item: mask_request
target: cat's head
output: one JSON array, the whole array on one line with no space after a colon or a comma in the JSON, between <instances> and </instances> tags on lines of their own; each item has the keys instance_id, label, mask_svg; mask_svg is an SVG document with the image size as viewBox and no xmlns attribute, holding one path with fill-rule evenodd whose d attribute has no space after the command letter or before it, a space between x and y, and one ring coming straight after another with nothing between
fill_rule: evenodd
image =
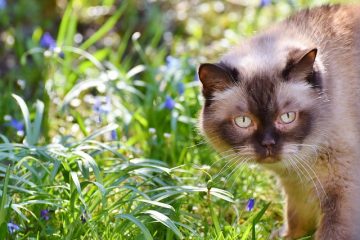
<instances>
[{"instance_id":1,"label":"cat's head","mask_svg":"<svg viewBox=\"0 0 360 240\"><path fill-rule=\"evenodd\" d=\"M302 157L300 153L306 149L308 155L321 138L321 127L325 117L323 113L325 104L322 77L322 67L317 56L317 48L287 48L277 53L276 59L271 52L262 52L260 48L255 51L248 50L244 51L235 49L223 57L219 63L215 64L204 63L200 66L198 74L203 86L202 90L205 101L200 119L200 129L216 150L226 155L235 154L246 156L251 162L266 163L285 162L289 159Z\"/></svg>"}]
</instances>

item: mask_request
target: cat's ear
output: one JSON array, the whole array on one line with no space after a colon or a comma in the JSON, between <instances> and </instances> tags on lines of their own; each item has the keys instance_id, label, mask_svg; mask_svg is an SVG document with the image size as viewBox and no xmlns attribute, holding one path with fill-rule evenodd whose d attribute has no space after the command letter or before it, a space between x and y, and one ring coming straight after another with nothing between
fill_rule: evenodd
<instances>
[{"instance_id":1,"label":"cat's ear","mask_svg":"<svg viewBox=\"0 0 360 240\"><path fill-rule=\"evenodd\" d=\"M229 85L233 82L234 82L231 76L226 69L219 64L215 64L206 63L202 64L201 64L199 68L198 73L199 78L202 83L203 87L203 93L204 97L208 99L211 98L213 93L217 91L221 91L224 90L229 87Z\"/></svg>"},{"instance_id":2,"label":"cat's ear","mask_svg":"<svg viewBox=\"0 0 360 240\"><path fill-rule=\"evenodd\" d=\"M289 52L288 61L285 69L283 73L285 78L288 79L308 79L308 76L312 74L314 70L314 65L317 53L317 49L316 48L313 48L309 49L301 50L297 49ZM314 84L311 81L310 84Z\"/></svg>"}]
</instances>

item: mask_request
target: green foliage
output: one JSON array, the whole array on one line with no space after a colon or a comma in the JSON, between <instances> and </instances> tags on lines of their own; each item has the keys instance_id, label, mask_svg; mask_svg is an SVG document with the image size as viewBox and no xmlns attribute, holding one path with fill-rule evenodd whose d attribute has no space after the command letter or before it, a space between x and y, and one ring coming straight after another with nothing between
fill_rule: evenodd
<instances>
[{"instance_id":1,"label":"green foliage","mask_svg":"<svg viewBox=\"0 0 360 240\"><path fill-rule=\"evenodd\" d=\"M163 1L130 1L99 0L91 1L21 0L0 10L1 45L0 54L6 60L0 62L2 97L0 103L0 184L1 194L0 217L0 239L234 239L267 239L273 229L281 226L281 199L278 191L273 190L274 182L273 177L252 167L246 167L231 159L217 156L200 136L196 123L202 100L196 75L196 66L203 61L211 61L231 45L274 22L282 19L298 8L318 4L317 0L295 1L279 0L260 8L257 2L242 3L234 1ZM45 31L57 37L53 47L42 46ZM256 198L255 208L250 211L244 210L249 198ZM10 232L8 223L16 225L20 228Z\"/></svg>"}]
</instances>

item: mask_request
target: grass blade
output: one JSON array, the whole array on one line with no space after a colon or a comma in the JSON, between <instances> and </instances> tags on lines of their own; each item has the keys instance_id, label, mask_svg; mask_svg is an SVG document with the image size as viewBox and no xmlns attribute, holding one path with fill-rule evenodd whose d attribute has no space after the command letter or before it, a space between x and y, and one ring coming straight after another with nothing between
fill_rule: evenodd
<instances>
[{"instance_id":1,"label":"grass blade","mask_svg":"<svg viewBox=\"0 0 360 240\"><path fill-rule=\"evenodd\" d=\"M38 100L36 103L36 114L33 129L33 142L34 144L38 142L40 135L41 131L41 127L44 111L44 103Z\"/></svg>"},{"instance_id":2,"label":"grass blade","mask_svg":"<svg viewBox=\"0 0 360 240\"><path fill-rule=\"evenodd\" d=\"M6 210L5 206L7 202L7 194L8 184L10 176L10 166L8 166L6 172L4 184L2 194L0 208L0 226L6 221L5 217L6 219L7 213L6 215L7 209Z\"/></svg>"},{"instance_id":3,"label":"grass blade","mask_svg":"<svg viewBox=\"0 0 360 240\"><path fill-rule=\"evenodd\" d=\"M11 95L14 97L17 102L22 112L25 124L26 132L26 142L30 145L32 145L32 131L30 119L30 114L27 106L25 102L20 96L13 94Z\"/></svg>"},{"instance_id":4,"label":"grass blade","mask_svg":"<svg viewBox=\"0 0 360 240\"><path fill-rule=\"evenodd\" d=\"M153 210L148 210L142 213L148 214L151 218L152 218L158 221L173 231L176 235L177 236L181 239L183 238L183 236L179 229L178 229L174 223L170 218L163 214L157 211Z\"/></svg>"},{"instance_id":5,"label":"grass blade","mask_svg":"<svg viewBox=\"0 0 360 240\"><path fill-rule=\"evenodd\" d=\"M143 234L146 240L151 240L153 239L151 234L145 225L132 215L128 214L120 214L116 216L119 218L126 219L132 222L137 226L139 227Z\"/></svg>"},{"instance_id":6,"label":"grass blade","mask_svg":"<svg viewBox=\"0 0 360 240\"><path fill-rule=\"evenodd\" d=\"M122 6L116 11L100 29L82 44L80 47L81 48L85 50L91 46L104 36L106 33L110 31L117 22L119 18L120 18L127 7L127 1L123 1L125 2L122 2Z\"/></svg>"},{"instance_id":7,"label":"grass blade","mask_svg":"<svg viewBox=\"0 0 360 240\"><path fill-rule=\"evenodd\" d=\"M58 45L62 45L63 44L65 40L66 34L69 24L70 21L72 17L73 5L72 7L72 2L71 0L67 6L61 21L59 30L57 38L57 43Z\"/></svg>"}]
</instances>

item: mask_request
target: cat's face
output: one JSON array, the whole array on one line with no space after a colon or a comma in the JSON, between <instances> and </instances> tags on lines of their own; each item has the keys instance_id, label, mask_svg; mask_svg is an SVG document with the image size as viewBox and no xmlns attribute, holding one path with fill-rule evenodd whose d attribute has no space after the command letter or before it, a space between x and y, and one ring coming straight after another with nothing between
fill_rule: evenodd
<instances>
[{"instance_id":1,"label":"cat's face","mask_svg":"<svg viewBox=\"0 0 360 240\"><path fill-rule=\"evenodd\" d=\"M321 95L321 78L314 65L317 49L290 51L284 65L278 65L276 69L268 69L268 71L254 71L250 73L244 68L239 69L223 62L218 64L202 64L199 69L199 77L203 84L203 94L205 98L205 103L200 121L202 130L212 145L220 152L231 151L246 156L253 161L261 163L275 163L297 155L305 146L310 145L322 120L320 110L324 102Z\"/></svg>"}]
</instances>

